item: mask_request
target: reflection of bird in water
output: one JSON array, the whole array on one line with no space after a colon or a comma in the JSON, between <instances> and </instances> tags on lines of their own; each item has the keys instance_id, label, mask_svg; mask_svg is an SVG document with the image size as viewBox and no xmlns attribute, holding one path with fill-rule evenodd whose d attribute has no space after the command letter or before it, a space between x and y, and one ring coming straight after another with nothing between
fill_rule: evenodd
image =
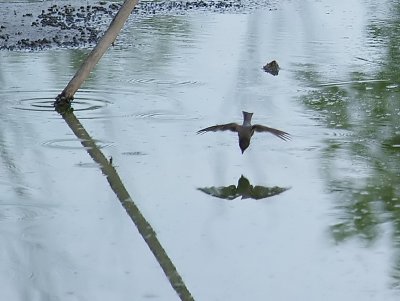
<instances>
[{"instance_id":1,"label":"reflection of bird in water","mask_svg":"<svg viewBox=\"0 0 400 301\"><path fill-rule=\"evenodd\" d=\"M239 140L239 146L243 154L250 144L251 138L255 132L268 132L284 140L289 140L290 136L287 132L257 124L252 126L251 120L253 113L250 113L243 111L243 123L244 124L240 125L236 123L232 123L217 125L202 129L197 132L198 134L203 133L210 131L225 131L227 130L239 133L238 134Z\"/></svg>"},{"instance_id":2,"label":"reflection of bird in water","mask_svg":"<svg viewBox=\"0 0 400 301\"><path fill-rule=\"evenodd\" d=\"M218 187L209 187L199 188L197 189L209 195L220 198L225 199L231 200L240 197L243 199L249 199L247 198L256 199L261 199L271 197L279 194L289 189L290 188L276 187L278 186L271 187L259 186L255 186L251 185L248 179L242 175L238 181L237 186L234 185Z\"/></svg>"}]
</instances>

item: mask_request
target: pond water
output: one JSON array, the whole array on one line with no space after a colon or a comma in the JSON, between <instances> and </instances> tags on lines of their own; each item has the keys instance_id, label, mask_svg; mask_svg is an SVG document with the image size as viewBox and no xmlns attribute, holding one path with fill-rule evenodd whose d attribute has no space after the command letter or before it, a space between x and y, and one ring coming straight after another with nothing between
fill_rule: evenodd
<instances>
[{"instance_id":1,"label":"pond water","mask_svg":"<svg viewBox=\"0 0 400 301\"><path fill-rule=\"evenodd\" d=\"M398 300L400 293L400 170L399 4L391 1L327 1L282 1L249 11L228 13L201 11L131 17L115 44L102 59L73 101L73 122L54 111L51 104L76 71L90 49L53 49L31 52L0 52L0 246L2 300L180 300L159 263L123 206L109 175L113 166L130 198L155 232L160 243L195 300ZM289 132L293 138L286 142L268 134L256 133L249 148L242 155L234 132L195 134L198 130L215 124L241 122L242 110L254 112L253 121ZM275 59L281 67L278 77L265 73L261 66Z\"/></svg>"}]
</instances>

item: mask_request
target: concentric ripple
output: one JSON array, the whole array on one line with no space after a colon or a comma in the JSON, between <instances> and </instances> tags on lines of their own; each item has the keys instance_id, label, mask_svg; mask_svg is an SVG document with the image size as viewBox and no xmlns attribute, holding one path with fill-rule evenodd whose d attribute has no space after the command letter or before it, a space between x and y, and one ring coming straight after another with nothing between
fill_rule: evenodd
<instances>
[{"instance_id":1,"label":"concentric ripple","mask_svg":"<svg viewBox=\"0 0 400 301\"><path fill-rule=\"evenodd\" d=\"M155 111L157 110L153 110L151 111L139 112L135 114L132 114L133 117L139 118L148 119L171 120L194 120L198 119L197 117L184 114L180 114L172 111L165 110L161 110Z\"/></svg>"},{"instance_id":2,"label":"concentric ripple","mask_svg":"<svg viewBox=\"0 0 400 301\"><path fill-rule=\"evenodd\" d=\"M108 147L112 145L113 143L108 141L95 139L91 140L92 141L82 139L72 138L66 138L62 139L54 139L46 141L41 144L44 146L49 148L60 149L69 150L73 150L82 149L85 142L93 142L97 145L95 146L100 149ZM86 149L91 149L91 147L83 147Z\"/></svg>"},{"instance_id":3,"label":"concentric ripple","mask_svg":"<svg viewBox=\"0 0 400 301\"><path fill-rule=\"evenodd\" d=\"M54 99L34 98L29 98L27 99L22 99L20 100L18 105L13 107L14 108L19 110L40 111L54 111L54 105L53 107Z\"/></svg>"},{"instance_id":4,"label":"concentric ripple","mask_svg":"<svg viewBox=\"0 0 400 301\"><path fill-rule=\"evenodd\" d=\"M199 83L198 81L186 80L179 81L175 80L169 80L163 79L165 80L159 79L150 78L146 79L142 78L139 78L135 79L130 79L125 82L132 83L147 84L166 85L176 86L185 85L198 85Z\"/></svg>"},{"instance_id":5,"label":"concentric ripple","mask_svg":"<svg viewBox=\"0 0 400 301\"><path fill-rule=\"evenodd\" d=\"M61 91L51 90L46 91L11 91L3 92L9 97L13 95L17 95L21 98L11 102L15 103L11 107L18 110L33 111L48 111L55 112L54 106L55 96ZM96 91L87 90L83 90L78 92L76 98L73 102L74 111L92 111L100 109L108 105L110 102L96 95L96 94L100 94Z\"/></svg>"}]
</instances>

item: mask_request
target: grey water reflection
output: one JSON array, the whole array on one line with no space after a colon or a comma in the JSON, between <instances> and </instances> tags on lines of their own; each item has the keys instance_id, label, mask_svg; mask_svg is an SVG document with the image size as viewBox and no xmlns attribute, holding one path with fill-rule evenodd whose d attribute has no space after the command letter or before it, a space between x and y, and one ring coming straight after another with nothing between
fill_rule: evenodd
<instances>
[{"instance_id":1,"label":"grey water reflection","mask_svg":"<svg viewBox=\"0 0 400 301\"><path fill-rule=\"evenodd\" d=\"M194 300L177 270L175 266L160 243L155 232L152 227L143 215L126 189L124 184L112 163L112 158L107 159L101 151L97 141L91 137L74 113L72 108L68 106L69 107L57 108L58 111L93 160L101 169L112 189L130 217L160 265L171 285L179 296L181 300Z\"/></svg>"},{"instance_id":2,"label":"grey water reflection","mask_svg":"<svg viewBox=\"0 0 400 301\"><path fill-rule=\"evenodd\" d=\"M232 200L241 197L241 199L257 199L255 200L263 199L274 196L280 194L289 189L289 188L278 187L278 186L269 187L258 185L253 186L247 178L242 175L239 179L237 185L231 184L233 185L226 186L214 187L216 186L199 188L197 189L211 196L223 199Z\"/></svg>"},{"instance_id":3,"label":"grey water reflection","mask_svg":"<svg viewBox=\"0 0 400 301\"><path fill-rule=\"evenodd\" d=\"M391 1L386 8L388 12L382 19L374 17L367 27L367 38L369 42L366 46L372 48L378 48L380 55L372 61L369 57L362 58L365 64L355 66L343 82L323 83L329 81L315 65L308 65L305 72L297 73L307 86L311 83L316 87L299 98L306 107L316 113L314 115L331 133L323 139L325 146L321 153L321 172L326 182L326 188L334 198L336 222L330 227L331 235L338 244L356 238L364 242L366 246L372 246L388 232L384 230L390 225L391 244L394 250L391 274L393 287L400 288L400 101L400 88L399 84L400 72L400 4Z\"/></svg>"}]
</instances>

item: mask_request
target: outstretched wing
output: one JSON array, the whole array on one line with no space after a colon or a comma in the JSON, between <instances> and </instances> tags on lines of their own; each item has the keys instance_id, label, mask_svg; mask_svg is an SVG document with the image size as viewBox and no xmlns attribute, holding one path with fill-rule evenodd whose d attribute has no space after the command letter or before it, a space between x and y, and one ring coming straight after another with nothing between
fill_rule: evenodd
<instances>
[{"instance_id":1,"label":"outstretched wing","mask_svg":"<svg viewBox=\"0 0 400 301\"><path fill-rule=\"evenodd\" d=\"M241 127L238 124L234 123L229 123L227 124L217 125L205 128L198 131L197 134L200 134L211 131L215 132L216 131L229 131L238 132L239 127Z\"/></svg>"},{"instance_id":2,"label":"outstretched wing","mask_svg":"<svg viewBox=\"0 0 400 301\"><path fill-rule=\"evenodd\" d=\"M252 126L253 130L257 132L268 132L286 141L291 139L290 134L280 130L260 125L257 124Z\"/></svg>"}]
</instances>

